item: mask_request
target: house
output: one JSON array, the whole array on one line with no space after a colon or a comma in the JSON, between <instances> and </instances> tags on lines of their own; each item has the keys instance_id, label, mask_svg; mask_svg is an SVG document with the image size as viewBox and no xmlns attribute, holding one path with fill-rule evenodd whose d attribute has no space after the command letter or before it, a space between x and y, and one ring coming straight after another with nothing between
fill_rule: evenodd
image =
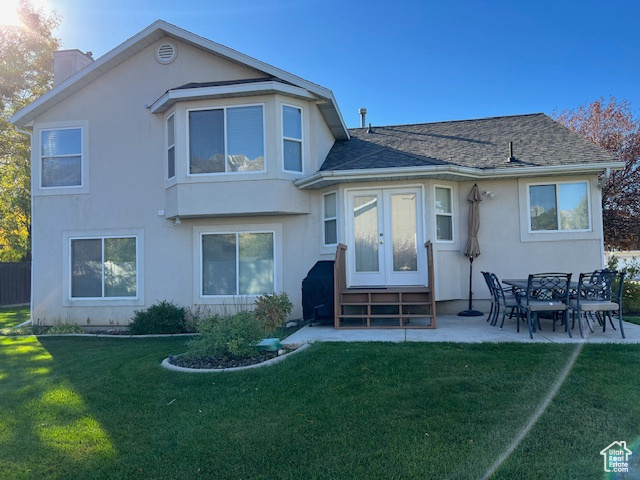
<instances>
[{"instance_id":1,"label":"house","mask_svg":"<svg viewBox=\"0 0 640 480\"><path fill-rule=\"evenodd\" d=\"M599 176L624 164L543 114L524 115L412 125L377 126L348 129L332 91L163 21L157 21L95 61L76 49L56 53L56 88L14 115L12 123L32 136L33 269L32 318L46 324L58 319L87 324L127 323L134 311L166 299L183 306L206 305L224 310L252 302L262 292L287 291L295 306L293 317L301 317L301 281L318 260L334 260L338 244L344 244L344 286L406 289L434 295L441 313L457 312L464 307L468 289L469 261L462 255L467 236L468 194L475 183L483 193L479 239L482 253L474 263L475 301L480 304L489 296L479 271L492 270L502 277L522 277L533 271L585 271L603 267L603 242ZM424 246L429 240L433 259L430 264Z\"/></svg>"}]
</instances>

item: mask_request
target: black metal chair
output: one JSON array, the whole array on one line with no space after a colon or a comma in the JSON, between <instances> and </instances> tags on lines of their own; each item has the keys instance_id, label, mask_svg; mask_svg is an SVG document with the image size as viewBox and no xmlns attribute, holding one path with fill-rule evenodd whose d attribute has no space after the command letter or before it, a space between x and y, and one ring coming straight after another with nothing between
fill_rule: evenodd
<instances>
[{"instance_id":1,"label":"black metal chair","mask_svg":"<svg viewBox=\"0 0 640 480\"><path fill-rule=\"evenodd\" d=\"M496 310L496 303L495 292L493 291L492 280L491 282L490 272L486 272L482 271L482 274L484 278L490 293L491 297L491 304L490 311L487 318L487 322L491 321L491 325L494 325L493 317L494 313L497 315Z\"/></svg>"},{"instance_id":2,"label":"black metal chair","mask_svg":"<svg viewBox=\"0 0 640 480\"><path fill-rule=\"evenodd\" d=\"M504 323L506 317L507 309L510 309L510 319L518 306L517 298L514 295L505 293L505 292L498 278L494 273L490 273L489 276L495 296L496 306L496 311L491 325L496 325L500 309L502 309L502 317L501 324L499 328L503 329ZM518 315L518 319L516 321L517 325L517 329L519 332L519 321L520 315Z\"/></svg>"},{"instance_id":3,"label":"black metal chair","mask_svg":"<svg viewBox=\"0 0 640 480\"><path fill-rule=\"evenodd\" d=\"M622 297L625 273L609 270L599 270L594 272L580 274L576 298L570 299L569 305L573 312L572 321L574 325L577 313L578 324L581 337L584 338L582 326L582 318L583 314L588 327L593 331L588 319L588 315L603 313L604 317L601 322L604 331L606 331L607 318L613 326L611 314L615 312L618 318L621 336L625 338L622 316Z\"/></svg>"},{"instance_id":4,"label":"black metal chair","mask_svg":"<svg viewBox=\"0 0 640 480\"><path fill-rule=\"evenodd\" d=\"M536 324L540 329L540 314L545 313L549 313L553 314L553 329L555 332L555 325L560 312L564 315L565 330L572 337L571 329L566 318L566 313L569 302L570 286L571 274L559 273L544 273L540 274L532 274L528 276L527 288L526 292L518 292L516 296L518 301L518 308L521 315L526 315L528 329L531 339L533 339L533 334L536 330Z\"/></svg>"}]
</instances>

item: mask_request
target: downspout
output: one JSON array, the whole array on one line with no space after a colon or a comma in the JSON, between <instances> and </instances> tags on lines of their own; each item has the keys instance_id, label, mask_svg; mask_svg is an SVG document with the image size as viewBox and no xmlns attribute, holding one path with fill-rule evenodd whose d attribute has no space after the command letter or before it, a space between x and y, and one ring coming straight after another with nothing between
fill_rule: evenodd
<instances>
[{"instance_id":1,"label":"downspout","mask_svg":"<svg viewBox=\"0 0 640 480\"><path fill-rule=\"evenodd\" d=\"M601 191L608 182L610 178L611 174L611 169L608 167L604 170L602 178L598 181L597 188ZM606 268L607 264L605 252L604 235L604 225L602 225L601 243L602 261L602 268ZM600 204L601 206L601 219L602 217L602 192L601 194Z\"/></svg>"},{"instance_id":2,"label":"downspout","mask_svg":"<svg viewBox=\"0 0 640 480\"><path fill-rule=\"evenodd\" d=\"M30 237L31 257L30 287L30 319L16 326L15 328L19 328L32 323L33 303L33 286L34 282L33 267L33 231L31 227ZM30 155L33 149L31 147L33 135L33 131L24 130L14 125L15 130L20 133L28 135L30 139ZM33 191L31 191L30 200L30 208L31 226L32 228L33 212ZM31 167L33 163L32 159L30 157ZM31 186L33 186L33 182L31 180Z\"/></svg>"},{"instance_id":3,"label":"downspout","mask_svg":"<svg viewBox=\"0 0 640 480\"><path fill-rule=\"evenodd\" d=\"M601 190L606 184L609 180L611 176L611 169L608 167L604 169L603 176L598 182L598 188Z\"/></svg>"}]
</instances>

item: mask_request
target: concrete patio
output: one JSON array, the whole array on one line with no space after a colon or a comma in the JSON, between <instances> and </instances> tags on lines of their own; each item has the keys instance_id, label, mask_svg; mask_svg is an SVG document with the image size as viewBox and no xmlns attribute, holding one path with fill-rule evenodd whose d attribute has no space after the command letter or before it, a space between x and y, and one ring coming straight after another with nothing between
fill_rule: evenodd
<instances>
[{"instance_id":1,"label":"concrete patio","mask_svg":"<svg viewBox=\"0 0 640 480\"><path fill-rule=\"evenodd\" d=\"M558 324L554 333L550 320L542 320L542 329L534 333L534 339L530 339L526 325L521 322L520 333L516 332L515 319L506 319L504 328L500 330L497 326L493 327L486 322L487 316L477 317L460 317L453 315L437 316L437 329L336 329L332 326L322 325L305 326L281 342L285 345L297 345L322 341L341 341L345 342L374 341L401 342L405 341L426 342L452 342L475 343L487 342L560 343L606 343L635 344L640 343L640 325L624 322L624 329L626 338L622 338L617 323L614 319L615 331L608 322L605 333L596 321L593 334L583 323L586 338L581 339L577 325L573 331L573 338L569 337L562 326Z\"/></svg>"}]
</instances>

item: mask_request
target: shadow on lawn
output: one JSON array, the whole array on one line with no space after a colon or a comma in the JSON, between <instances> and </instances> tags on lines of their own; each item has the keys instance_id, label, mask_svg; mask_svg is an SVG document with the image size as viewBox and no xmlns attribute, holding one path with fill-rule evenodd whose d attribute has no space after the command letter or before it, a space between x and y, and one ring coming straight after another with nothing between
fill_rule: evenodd
<instances>
[{"instance_id":1,"label":"shadow on lawn","mask_svg":"<svg viewBox=\"0 0 640 480\"><path fill-rule=\"evenodd\" d=\"M35 337L0 338L0 389L3 393L0 399L1 430L0 467L4 478L28 478L34 476L50 475L53 479L73 473L78 478L91 478L96 467L115 458L115 451L106 433L92 414L89 407L71 382L57 367L55 360ZM80 443L84 448L77 448Z\"/></svg>"}]
</instances>

